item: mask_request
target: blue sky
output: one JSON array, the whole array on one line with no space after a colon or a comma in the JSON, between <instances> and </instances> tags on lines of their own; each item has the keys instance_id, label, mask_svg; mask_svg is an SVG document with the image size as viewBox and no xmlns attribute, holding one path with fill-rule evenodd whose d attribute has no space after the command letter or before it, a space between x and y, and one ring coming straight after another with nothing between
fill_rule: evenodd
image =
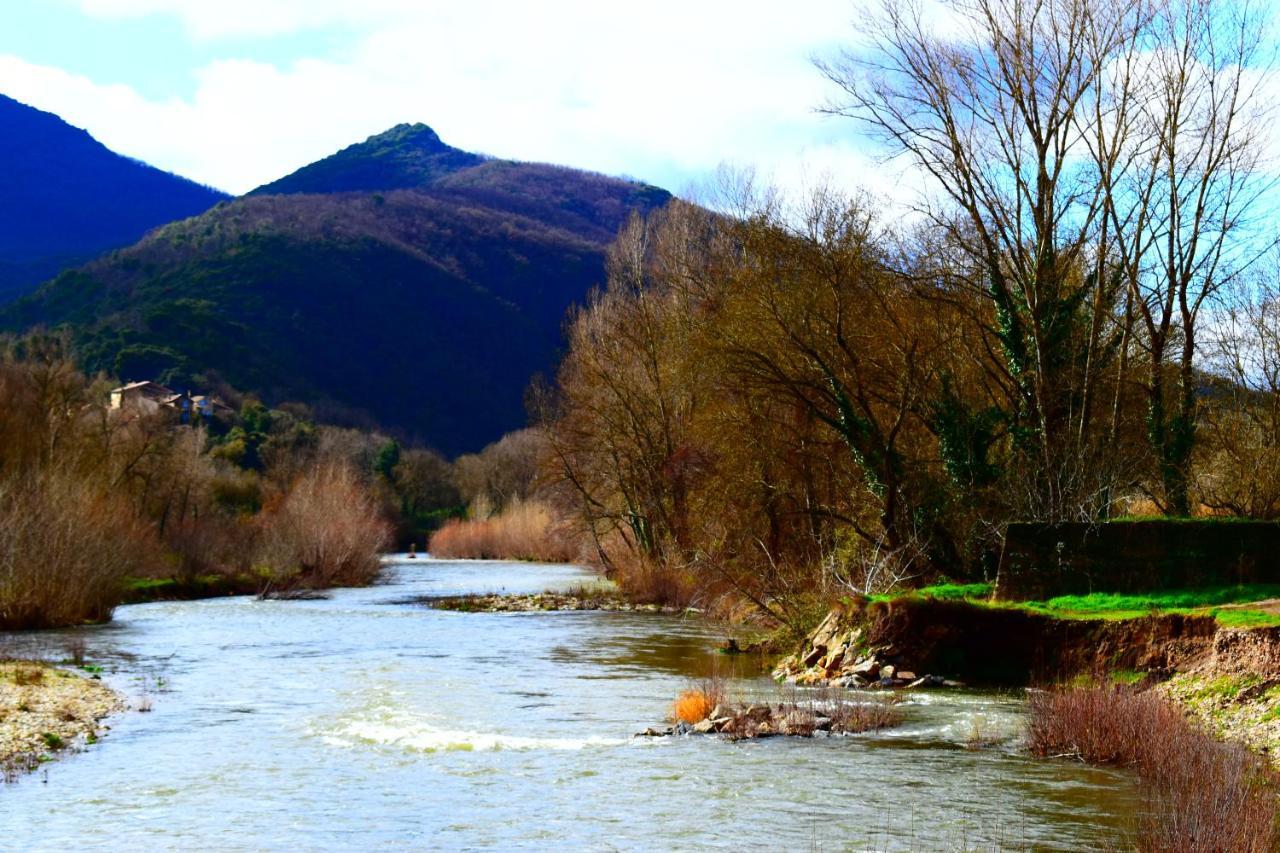
<instances>
[{"instance_id":1,"label":"blue sky","mask_svg":"<svg viewBox=\"0 0 1280 853\"><path fill-rule=\"evenodd\" d=\"M809 59L856 39L854 0L654 0L642 5L579 0L469 0L6 0L0 7L0 92L58 114L118 151L229 191L243 192L401 121L423 121L453 145L498 156L547 161L637 177L680 191L705 179L721 163L750 166L784 186L795 187L825 179L889 190L897 178L876 167L850 124L814 112L830 92Z\"/></svg>"}]
</instances>

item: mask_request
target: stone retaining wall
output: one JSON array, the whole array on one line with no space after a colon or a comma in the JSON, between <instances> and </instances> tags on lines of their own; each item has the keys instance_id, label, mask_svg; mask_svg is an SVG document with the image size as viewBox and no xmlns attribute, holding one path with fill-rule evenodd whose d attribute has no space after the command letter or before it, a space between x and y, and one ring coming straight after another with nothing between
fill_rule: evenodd
<instances>
[{"instance_id":1,"label":"stone retaining wall","mask_svg":"<svg viewBox=\"0 0 1280 853\"><path fill-rule=\"evenodd\" d=\"M1154 521L1046 525L1016 522L1008 527L997 579L996 598L1008 600L1042 600L1060 595L1100 592L1145 592L1167 589L1253 583L1280 583L1280 523L1236 521Z\"/></svg>"}]
</instances>

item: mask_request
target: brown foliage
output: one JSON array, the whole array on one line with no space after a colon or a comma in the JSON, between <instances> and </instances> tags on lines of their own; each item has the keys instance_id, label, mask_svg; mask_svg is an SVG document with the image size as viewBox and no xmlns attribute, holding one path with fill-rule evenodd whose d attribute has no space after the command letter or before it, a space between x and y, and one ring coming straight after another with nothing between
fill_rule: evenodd
<instances>
[{"instance_id":1,"label":"brown foliage","mask_svg":"<svg viewBox=\"0 0 1280 853\"><path fill-rule=\"evenodd\" d=\"M1072 756L1088 762L1133 768L1140 777L1147 810L1138 818L1134 842L1137 849L1153 851L1271 851L1280 843L1280 826L1277 822L1277 797L1280 793L1280 779L1265 760L1238 746L1216 742L1189 722L1179 709L1152 693L1114 687L1053 690L1034 694L1029 702L1028 745L1033 753L1043 756Z\"/></svg>"},{"instance_id":2,"label":"brown foliage","mask_svg":"<svg viewBox=\"0 0 1280 853\"><path fill-rule=\"evenodd\" d=\"M256 561L257 568L268 578L271 590L276 592L299 588L315 589L336 586L357 586L369 584L380 570L380 554L390 541L390 530L373 495L349 467L338 463L322 463L301 476L262 521L262 538Z\"/></svg>"},{"instance_id":3,"label":"brown foliage","mask_svg":"<svg viewBox=\"0 0 1280 853\"><path fill-rule=\"evenodd\" d=\"M435 557L467 559L510 559L546 562L572 562L580 558L580 546L564 528L554 520L547 508L540 503L515 501L499 514L489 518L454 519L447 522L431 537L428 550Z\"/></svg>"},{"instance_id":4,"label":"brown foliage","mask_svg":"<svg viewBox=\"0 0 1280 853\"><path fill-rule=\"evenodd\" d=\"M160 564L161 551L148 524L137 519L121 499L104 491L101 485L84 481L73 474L55 469L38 477L0 481L0 628L15 629L77 624L106 619L120 599L125 578Z\"/></svg>"}]
</instances>

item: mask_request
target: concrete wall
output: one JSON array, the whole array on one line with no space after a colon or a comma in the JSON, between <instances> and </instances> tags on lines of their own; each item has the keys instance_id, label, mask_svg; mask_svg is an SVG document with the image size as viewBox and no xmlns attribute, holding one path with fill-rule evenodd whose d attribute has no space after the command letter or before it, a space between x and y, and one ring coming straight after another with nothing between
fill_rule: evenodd
<instances>
[{"instance_id":1,"label":"concrete wall","mask_svg":"<svg viewBox=\"0 0 1280 853\"><path fill-rule=\"evenodd\" d=\"M996 597L1008 600L1040 600L1060 595L1099 592L1144 592L1164 589L1254 583L1280 583L1280 523L1224 521L1138 521L1097 524L1068 524L1052 525L1021 523L1009 524L998 574Z\"/></svg>"}]
</instances>

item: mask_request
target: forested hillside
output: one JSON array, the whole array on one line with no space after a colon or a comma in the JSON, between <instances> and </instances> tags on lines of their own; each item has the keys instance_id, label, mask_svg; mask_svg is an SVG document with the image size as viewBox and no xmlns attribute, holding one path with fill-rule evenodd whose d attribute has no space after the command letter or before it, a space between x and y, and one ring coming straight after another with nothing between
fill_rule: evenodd
<instances>
[{"instance_id":1,"label":"forested hillside","mask_svg":"<svg viewBox=\"0 0 1280 853\"><path fill-rule=\"evenodd\" d=\"M74 264L82 263L105 251L130 244L152 228L174 220L198 214L228 197L224 194L112 152L87 133L54 116L0 95L0 196L5 202L0 208L0 302L8 301Z\"/></svg>"},{"instance_id":2,"label":"forested hillside","mask_svg":"<svg viewBox=\"0 0 1280 853\"><path fill-rule=\"evenodd\" d=\"M558 167L487 159L448 147L426 126L401 126L196 218L170 224L130 247L63 275L3 314L3 323L14 331L40 324L71 328L83 366L131 379L149 377L177 386L229 384L272 401L306 400L320 417L343 423L377 424L450 453L475 450L525 421L524 394L533 375L555 370L566 310L604 280L604 251L632 211L646 212L665 203L669 194L656 188Z\"/></svg>"}]
</instances>

